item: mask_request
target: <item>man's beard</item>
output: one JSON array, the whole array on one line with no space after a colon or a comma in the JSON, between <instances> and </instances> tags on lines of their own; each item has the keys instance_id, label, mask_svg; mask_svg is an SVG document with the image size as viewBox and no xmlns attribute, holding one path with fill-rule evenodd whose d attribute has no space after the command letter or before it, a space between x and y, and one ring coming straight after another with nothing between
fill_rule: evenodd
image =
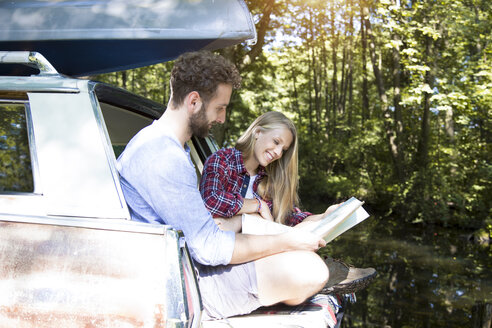
<instances>
[{"instance_id":1,"label":"man's beard","mask_svg":"<svg viewBox=\"0 0 492 328\"><path fill-rule=\"evenodd\" d=\"M189 128L191 132L191 134L200 137L204 138L208 136L210 128L205 109L207 104L203 103L202 104L200 110L196 113L192 114L189 121Z\"/></svg>"}]
</instances>

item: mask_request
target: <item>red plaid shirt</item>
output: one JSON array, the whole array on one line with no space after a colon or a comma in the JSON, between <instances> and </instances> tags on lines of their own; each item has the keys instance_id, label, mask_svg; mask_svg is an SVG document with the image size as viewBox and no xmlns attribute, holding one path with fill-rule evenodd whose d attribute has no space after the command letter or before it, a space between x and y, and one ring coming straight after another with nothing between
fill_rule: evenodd
<instances>
[{"instance_id":1,"label":"red plaid shirt","mask_svg":"<svg viewBox=\"0 0 492 328\"><path fill-rule=\"evenodd\" d=\"M213 217L231 217L237 214L243 205L243 197L241 194L242 187L245 182L245 176L249 176L243 162L242 153L234 148L223 148L210 156L205 163L200 184L200 191L206 207L211 213ZM286 220L287 225L293 226L303 221L308 216L312 214L308 212L302 212L298 207L293 207L292 212ZM264 167L260 166L255 180L253 186L253 193L255 197L260 197L257 193L258 184L266 174ZM265 200L272 212L272 201Z\"/></svg>"}]
</instances>

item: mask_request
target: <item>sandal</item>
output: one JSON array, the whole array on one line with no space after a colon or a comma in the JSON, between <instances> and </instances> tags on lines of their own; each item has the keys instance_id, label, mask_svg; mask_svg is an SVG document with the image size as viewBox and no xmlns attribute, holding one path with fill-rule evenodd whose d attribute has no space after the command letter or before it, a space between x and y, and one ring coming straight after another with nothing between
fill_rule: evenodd
<instances>
[{"instance_id":1,"label":"sandal","mask_svg":"<svg viewBox=\"0 0 492 328\"><path fill-rule=\"evenodd\" d=\"M335 293L336 294L347 294L354 293L367 287L372 280L376 277L377 273L374 268L356 268L345 263L339 260L328 257L325 262L329 270L329 277L328 281L320 292L320 293L325 294Z\"/></svg>"}]
</instances>

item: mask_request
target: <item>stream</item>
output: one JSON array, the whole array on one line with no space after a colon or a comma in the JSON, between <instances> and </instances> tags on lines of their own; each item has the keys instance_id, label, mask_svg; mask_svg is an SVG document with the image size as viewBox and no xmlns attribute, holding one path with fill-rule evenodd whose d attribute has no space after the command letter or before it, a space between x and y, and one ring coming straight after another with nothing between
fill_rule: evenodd
<instances>
[{"instance_id":1,"label":"stream","mask_svg":"<svg viewBox=\"0 0 492 328\"><path fill-rule=\"evenodd\" d=\"M347 307L341 327L481 327L489 327L492 309L492 246L488 244L478 244L469 240L471 231L439 227L407 224L394 219L370 216L370 218L338 237L319 252L342 260L357 267L374 267L378 272L376 279L365 289L356 293L357 301Z\"/></svg>"}]
</instances>

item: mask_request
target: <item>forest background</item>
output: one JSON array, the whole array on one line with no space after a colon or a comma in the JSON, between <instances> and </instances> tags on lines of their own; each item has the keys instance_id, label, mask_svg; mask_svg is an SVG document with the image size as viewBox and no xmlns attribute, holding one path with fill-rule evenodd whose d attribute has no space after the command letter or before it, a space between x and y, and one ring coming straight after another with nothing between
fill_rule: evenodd
<instances>
[{"instance_id":1,"label":"forest background","mask_svg":"<svg viewBox=\"0 0 492 328\"><path fill-rule=\"evenodd\" d=\"M355 196L366 201L370 211L416 224L434 224L474 230L490 235L492 228L492 147L491 109L492 105L492 3L488 0L380 0L308 1L288 0L245 0L255 19L258 36L256 45L243 44L218 51L237 65L243 77L243 86L232 98L225 124L215 127L213 133L219 146L233 146L237 138L258 115L271 110L283 112L296 123L300 141L300 195L303 208L320 213L330 204ZM169 96L168 83L172 62L142 68L97 76L96 79L117 85L166 105Z\"/></svg>"}]
</instances>

